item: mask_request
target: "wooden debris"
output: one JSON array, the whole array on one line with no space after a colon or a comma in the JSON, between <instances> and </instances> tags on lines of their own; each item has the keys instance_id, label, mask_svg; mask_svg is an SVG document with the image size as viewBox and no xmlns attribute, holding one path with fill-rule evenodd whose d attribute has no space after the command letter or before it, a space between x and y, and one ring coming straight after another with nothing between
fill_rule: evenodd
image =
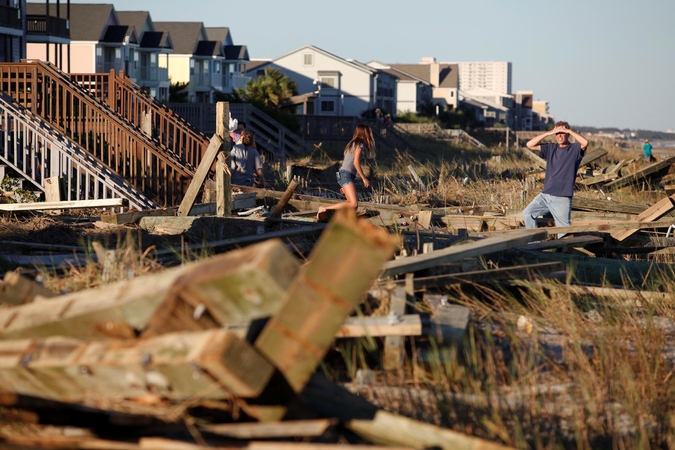
<instances>
[{"instance_id":1,"label":"wooden debris","mask_svg":"<svg viewBox=\"0 0 675 450\"><path fill-rule=\"evenodd\" d=\"M81 200L50 202L13 203L9 204L4 203L0 204L0 211L24 211L47 210L72 209L95 208L109 208L125 206L126 204L126 199L120 198L111 198L109 199Z\"/></svg>"},{"instance_id":2,"label":"wooden debris","mask_svg":"<svg viewBox=\"0 0 675 450\"><path fill-rule=\"evenodd\" d=\"M390 299L390 306L388 319L395 323L401 321L401 317L405 315L406 305L409 295L414 302L414 287L413 274L407 274L405 287L398 286L394 289ZM387 336L384 343L383 360L383 370L396 371L402 369L404 359L405 351L404 339L400 336Z\"/></svg>"},{"instance_id":3,"label":"wooden debris","mask_svg":"<svg viewBox=\"0 0 675 450\"><path fill-rule=\"evenodd\" d=\"M16 272L7 272L4 277L4 284L0 284L0 303L7 305L19 305L29 303L38 298L46 299L57 295L37 283L27 278Z\"/></svg>"},{"instance_id":4,"label":"wooden debris","mask_svg":"<svg viewBox=\"0 0 675 450\"><path fill-rule=\"evenodd\" d=\"M662 217L675 209L675 195L664 198L641 213L636 218L636 222L641 223L652 222ZM620 241L622 241L639 231L639 228L633 228L621 231L615 231L611 233L612 237ZM674 218L671 222L675 222Z\"/></svg>"},{"instance_id":5,"label":"wooden debris","mask_svg":"<svg viewBox=\"0 0 675 450\"><path fill-rule=\"evenodd\" d=\"M151 335L180 330L197 330L215 326L219 323L239 322L267 316L277 311L281 300L280 293L287 288L298 269L299 263L280 241L272 240L251 248L234 251L205 260L100 288L78 292L51 299L48 310L39 303L0 309L0 339L13 339L21 337L35 338L56 335L84 338L132 337L137 333Z\"/></svg>"},{"instance_id":6,"label":"wooden debris","mask_svg":"<svg viewBox=\"0 0 675 450\"><path fill-rule=\"evenodd\" d=\"M675 163L675 155L660 161L649 165L636 171L636 172L622 177L616 180L604 185L604 188L610 190L620 188L642 179L649 175L653 174Z\"/></svg>"},{"instance_id":7,"label":"wooden debris","mask_svg":"<svg viewBox=\"0 0 675 450\"><path fill-rule=\"evenodd\" d=\"M518 230L505 234L500 237L491 237L480 241L448 247L448 248L388 262L384 265L384 271L381 277L393 276L404 273L412 272L432 267L442 263L459 260L492 252L504 250L526 244L532 241L541 240L547 236L547 232L542 230L532 229L534 230Z\"/></svg>"},{"instance_id":8,"label":"wooden debris","mask_svg":"<svg viewBox=\"0 0 675 450\"><path fill-rule=\"evenodd\" d=\"M241 439L262 439L284 437L312 437L321 436L330 427L337 425L338 421L335 419L315 419L317 420L286 421L275 423L262 423L258 422L250 423L233 423L208 425L201 427L202 430L221 435Z\"/></svg>"},{"instance_id":9,"label":"wooden debris","mask_svg":"<svg viewBox=\"0 0 675 450\"><path fill-rule=\"evenodd\" d=\"M280 217L283 210L293 195L297 186L297 182L291 181L285 191L283 195L275 207L272 211L270 217L275 218Z\"/></svg>"},{"instance_id":10,"label":"wooden debris","mask_svg":"<svg viewBox=\"0 0 675 450\"><path fill-rule=\"evenodd\" d=\"M338 329L367 290L383 264L393 253L397 241L392 236L364 221L357 221L353 212L348 210L341 210L323 233L310 255L310 262L301 269L286 293L283 307L267 324L255 342L255 346L281 373L295 393L301 390L327 351Z\"/></svg>"}]
</instances>

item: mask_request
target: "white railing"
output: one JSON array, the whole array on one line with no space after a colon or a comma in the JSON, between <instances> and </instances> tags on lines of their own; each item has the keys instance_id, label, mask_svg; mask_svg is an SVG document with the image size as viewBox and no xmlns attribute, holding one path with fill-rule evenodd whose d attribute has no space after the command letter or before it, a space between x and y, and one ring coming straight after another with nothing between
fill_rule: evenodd
<instances>
[{"instance_id":1,"label":"white railing","mask_svg":"<svg viewBox=\"0 0 675 450\"><path fill-rule=\"evenodd\" d=\"M64 200L84 200L114 198L126 198L130 206L139 210L157 208L153 202L92 155L82 149L23 108L15 104L9 96L0 95L0 160L11 167L40 190L44 191L45 178L57 177L65 179Z\"/></svg>"}]
</instances>

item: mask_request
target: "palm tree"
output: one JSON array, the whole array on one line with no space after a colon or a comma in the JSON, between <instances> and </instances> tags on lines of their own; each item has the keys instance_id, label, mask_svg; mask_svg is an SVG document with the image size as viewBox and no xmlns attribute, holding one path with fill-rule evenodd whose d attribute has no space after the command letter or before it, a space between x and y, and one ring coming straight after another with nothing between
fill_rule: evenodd
<instances>
[{"instance_id":1,"label":"palm tree","mask_svg":"<svg viewBox=\"0 0 675 450\"><path fill-rule=\"evenodd\" d=\"M238 94L246 101L263 105L266 107L278 107L280 102L285 99L297 94L297 85L295 81L290 79L278 69L267 68L262 76L248 81L244 88L239 90Z\"/></svg>"}]
</instances>

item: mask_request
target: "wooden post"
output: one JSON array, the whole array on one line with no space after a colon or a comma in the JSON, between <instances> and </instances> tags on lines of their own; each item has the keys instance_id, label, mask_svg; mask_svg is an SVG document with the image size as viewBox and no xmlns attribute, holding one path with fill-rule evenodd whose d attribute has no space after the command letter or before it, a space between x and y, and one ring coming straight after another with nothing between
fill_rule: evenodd
<instances>
[{"instance_id":1,"label":"wooden post","mask_svg":"<svg viewBox=\"0 0 675 450\"><path fill-rule=\"evenodd\" d=\"M219 151L220 153L223 141L219 136L215 135L211 139L209 146L191 181L189 186L179 207L178 212L178 216L187 216L189 212L194 204L198 194L207 176L210 169L216 160Z\"/></svg>"},{"instance_id":2,"label":"wooden post","mask_svg":"<svg viewBox=\"0 0 675 450\"><path fill-rule=\"evenodd\" d=\"M398 371L403 368L403 364L405 352L405 342L403 336L386 336L384 343L383 368L388 371ZM390 322L400 321L405 314L408 290L409 280L413 274L407 274L406 279L406 287L396 287L391 295L389 316Z\"/></svg>"},{"instance_id":3,"label":"wooden post","mask_svg":"<svg viewBox=\"0 0 675 450\"><path fill-rule=\"evenodd\" d=\"M367 291L381 269L383 262L390 258L397 243L396 239L369 222L356 220L355 212L351 210L340 210L320 238L309 257L310 261L302 267L286 293L283 308L267 323L254 345L280 372L295 392L300 392L311 375L321 361L345 319Z\"/></svg>"},{"instance_id":4,"label":"wooden post","mask_svg":"<svg viewBox=\"0 0 675 450\"><path fill-rule=\"evenodd\" d=\"M280 217L284 208L290 199L292 197L297 186L297 182L291 181L285 191L282 197L277 204L269 217L276 218Z\"/></svg>"},{"instance_id":5,"label":"wooden post","mask_svg":"<svg viewBox=\"0 0 675 450\"><path fill-rule=\"evenodd\" d=\"M45 202L61 202L61 193L60 184L61 178L57 177L49 177L44 180L45 194ZM57 215L63 212L60 210L54 210L49 213Z\"/></svg>"},{"instance_id":6,"label":"wooden post","mask_svg":"<svg viewBox=\"0 0 675 450\"><path fill-rule=\"evenodd\" d=\"M232 143L229 131L229 102L218 102L216 106L216 135L221 138L223 143L221 150L217 155L216 172L216 215L219 217L230 217L232 208L231 175L227 162L227 158L231 152Z\"/></svg>"}]
</instances>

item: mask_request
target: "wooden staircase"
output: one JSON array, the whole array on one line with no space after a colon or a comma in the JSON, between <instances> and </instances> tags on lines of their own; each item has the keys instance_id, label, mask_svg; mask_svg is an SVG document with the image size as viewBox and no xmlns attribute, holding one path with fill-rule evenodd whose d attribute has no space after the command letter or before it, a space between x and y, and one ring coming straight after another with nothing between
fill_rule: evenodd
<instances>
[{"instance_id":1,"label":"wooden staircase","mask_svg":"<svg viewBox=\"0 0 675 450\"><path fill-rule=\"evenodd\" d=\"M10 95L16 102L72 141L97 160L101 167L118 176L154 203L163 206L176 205L180 202L208 144L208 140L167 110L161 108L136 86L110 73L106 82L103 76L90 75L70 77L50 64L39 61L23 61L18 63L0 63L0 89ZM149 132L144 133L141 127Z\"/></svg>"},{"instance_id":2,"label":"wooden staircase","mask_svg":"<svg viewBox=\"0 0 675 450\"><path fill-rule=\"evenodd\" d=\"M46 178L55 177L64 179L63 200L82 200L116 198L124 198L128 200L129 206L138 210L154 208L158 206L90 154L62 135L42 120L14 102L6 93L0 93L0 161L9 166L40 190L44 191Z\"/></svg>"}]
</instances>

